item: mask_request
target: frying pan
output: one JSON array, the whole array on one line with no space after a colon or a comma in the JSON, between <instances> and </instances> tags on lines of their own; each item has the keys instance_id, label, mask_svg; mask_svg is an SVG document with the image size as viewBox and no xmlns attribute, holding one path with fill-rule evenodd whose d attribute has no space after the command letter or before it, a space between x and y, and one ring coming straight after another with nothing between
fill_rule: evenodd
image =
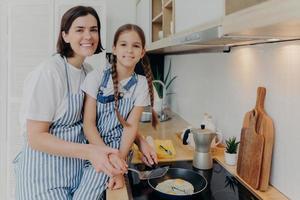
<instances>
[{"instance_id":1,"label":"frying pan","mask_svg":"<svg viewBox=\"0 0 300 200\"><path fill-rule=\"evenodd\" d=\"M190 199L199 195L207 186L207 181L203 176L196 172L192 170L181 168L169 168L169 169L165 175L161 177L157 178L151 178L151 173L148 180L148 183L155 193L159 198L160 199L171 199L173 200ZM169 194L161 192L155 188L158 184L164 181L170 179L182 179L189 182L193 185L194 189L194 194L180 195Z\"/></svg>"}]
</instances>

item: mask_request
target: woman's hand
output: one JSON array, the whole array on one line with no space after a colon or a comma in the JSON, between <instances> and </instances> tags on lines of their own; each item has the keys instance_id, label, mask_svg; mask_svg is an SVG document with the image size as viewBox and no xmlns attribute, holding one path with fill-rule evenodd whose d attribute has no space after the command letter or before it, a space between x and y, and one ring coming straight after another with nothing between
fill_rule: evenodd
<instances>
[{"instance_id":1,"label":"woman's hand","mask_svg":"<svg viewBox=\"0 0 300 200\"><path fill-rule=\"evenodd\" d=\"M108 183L108 187L110 190L114 190L118 189L123 188L125 183L124 176L122 175L117 175L119 176L115 176L110 178Z\"/></svg>"},{"instance_id":2,"label":"woman's hand","mask_svg":"<svg viewBox=\"0 0 300 200\"><path fill-rule=\"evenodd\" d=\"M88 156L88 159L92 164L96 172L103 172L109 176L111 177L122 174L124 173L121 167L115 167L116 164L113 165L110 161L109 156L112 155L118 155L119 153L120 152L116 149L111 148L106 146L101 146L97 145L89 144L91 148Z\"/></svg>"},{"instance_id":3,"label":"woman's hand","mask_svg":"<svg viewBox=\"0 0 300 200\"><path fill-rule=\"evenodd\" d=\"M157 164L158 162L157 155L155 151L142 136L141 138L140 136L139 141L137 144L139 149L143 155L142 157L142 161L148 166L151 167L153 164Z\"/></svg>"}]
</instances>

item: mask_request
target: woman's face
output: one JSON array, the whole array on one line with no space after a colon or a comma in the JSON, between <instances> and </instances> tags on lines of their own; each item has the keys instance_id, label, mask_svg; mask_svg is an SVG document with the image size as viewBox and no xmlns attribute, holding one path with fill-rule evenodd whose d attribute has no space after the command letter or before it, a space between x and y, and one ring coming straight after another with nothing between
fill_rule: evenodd
<instances>
[{"instance_id":1,"label":"woman's face","mask_svg":"<svg viewBox=\"0 0 300 200\"><path fill-rule=\"evenodd\" d=\"M145 51L142 45L142 42L138 34L134 31L126 31L122 33L121 33L117 41L117 45L113 47L113 51L114 55L116 55L117 58L117 62L118 66L122 66L127 68L133 70L138 61L144 56L145 52Z\"/></svg>"},{"instance_id":2,"label":"woman's face","mask_svg":"<svg viewBox=\"0 0 300 200\"><path fill-rule=\"evenodd\" d=\"M79 17L73 21L68 33L63 32L63 37L66 43L69 43L71 47L74 52L74 57L78 57L83 58L93 55L97 48L97 47L99 40L97 21L95 17L93 15L87 14L89 15Z\"/></svg>"}]
</instances>

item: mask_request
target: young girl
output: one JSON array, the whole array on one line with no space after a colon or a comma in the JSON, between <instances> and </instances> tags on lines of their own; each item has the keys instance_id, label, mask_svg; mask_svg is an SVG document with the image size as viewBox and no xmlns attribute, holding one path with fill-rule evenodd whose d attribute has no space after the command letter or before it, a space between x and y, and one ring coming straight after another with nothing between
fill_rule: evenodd
<instances>
[{"instance_id":1,"label":"young girl","mask_svg":"<svg viewBox=\"0 0 300 200\"><path fill-rule=\"evenodd\" d=\"M118 155L118 151L108 147L91 144L86 144L82 130L82 108L84 95L80 88L81 83L84 79L87 72L91 69L84 61L86 57L102 51L102 46L100 40L100 23L99 18L95 10L91 7L77 6L67 11L62 18L60 31L57 46L57 54L40 64L38 68L31 73L27 78L25 82L23 97L23 103L20 116L22 125L22 132L25 136L25 144L23 150L15 159L15 164L17 182L16 193L16 199L29 200L53 199L58 200L64 200L71 199L81 180L83 166L85 160L89 160L92 164L96 171L101 171L111 175L117 175L126 172L126 163L116 156L114 165L110 164L108 155L114 153Z\"/></svg>"},{"instance_id":2,"label":"young girl","mask_svg":"<svg viewBox=\"0 0 300 200\"><path fill-rule=\"evenodd\" d=\"M119 164L119 158L125 159L136 136L140 117L144 107L150 104L153 106L153 98L152 75L148 60L144 57L145 53L145 37L142 29L135 25L131 24L127 24L120 27L115 34L113 44L113 53L114 57L112 65L106 67L103 71L97 70L90 73L86 78L82 87L83 90L86 94L84 109L84 133L89 143L101 146L109 146L113 148L119 149L119 155L113 154L109 155L112 165L117 167ZM106 188L109 177L102 173L96 174L94 169L88 164L84 170L82 181L74 197L81 199L85 196L85 199L100 199L103 192ZM110 178L108 187L112 189L123 187L124 183L123 175L119 175ZM134 70L136 65L141 60L146 77L135 74ZM157 117L152 109L152 125L156 128Z\"/></svg>"}]
</instances>

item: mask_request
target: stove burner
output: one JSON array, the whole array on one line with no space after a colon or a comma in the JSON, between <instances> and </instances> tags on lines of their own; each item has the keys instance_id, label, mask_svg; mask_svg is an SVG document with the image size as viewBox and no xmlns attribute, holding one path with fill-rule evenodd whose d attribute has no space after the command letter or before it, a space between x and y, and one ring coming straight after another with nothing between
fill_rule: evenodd
<instances>
[{"instance_id":1,"label":"stove burner","mask_svg":"<svg viewBox=\"0 0 300 200\"><path fill-rule=\"evenodd\" d=\"M216 161L214 159L213 164L213 168L209 170L199 170L192 167L192 161L178 161L166 163L161 163L160 166L169 166L175 168L181 168L192 169L200 174L205 177L208 183L207 188L193 199L214 200L258 200L258 198L253 194L235 178L224 168ZM127 175L126 185L127 185L129 195L129 199L138 200L157 200L158 198L156 194L152 188L148 184L147 180L141 181L135 173L129 172ZM140 170L150 170L148 167L142 164L138 164L130 166Z\"/></svg>"}]
</instances>

